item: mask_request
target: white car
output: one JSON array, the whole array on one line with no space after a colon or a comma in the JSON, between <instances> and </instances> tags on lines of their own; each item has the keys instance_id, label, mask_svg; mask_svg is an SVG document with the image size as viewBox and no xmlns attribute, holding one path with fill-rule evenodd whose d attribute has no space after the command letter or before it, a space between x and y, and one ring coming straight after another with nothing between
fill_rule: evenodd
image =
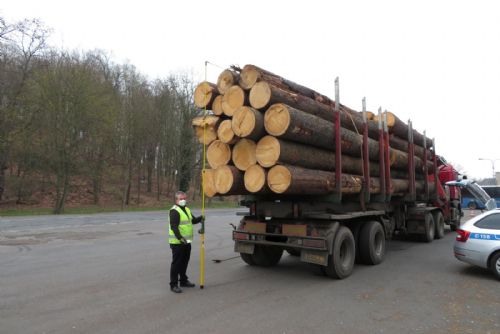
<instances>
[{"instance_id":1,"label":"white car","mask_svg":"<svg viewBox=\"0 0 500 334\"><path fill-rule=\"evenodd\" d=\"M490 269L499 280L500 278L500 209L497 209L485 212L463 223L457 231L457 235L454 247L454 254L457 259L471 264Z\"/></svg>"}]
</instances>

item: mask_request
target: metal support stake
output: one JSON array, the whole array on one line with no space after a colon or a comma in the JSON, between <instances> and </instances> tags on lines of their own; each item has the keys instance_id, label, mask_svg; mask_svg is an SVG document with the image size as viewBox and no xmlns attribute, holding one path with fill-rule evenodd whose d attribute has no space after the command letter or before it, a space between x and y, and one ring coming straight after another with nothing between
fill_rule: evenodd
<instances>
[{"instance_id":1,"label":"metal support stake","mask_svg":"<svg viewBox=\"0 0 500 334\"><path fill-rule=\"evenodd\" d=\"M414 158L414 146L413 129L411 120L408 120L408 168L409 182L409 186L407 198L410 201L416 201L415 173Z\"/></svg>"},{"instance_id":2,"label":"metal support stake","mask_svg":"<svg viewBox=\"0 0 500 334\"><path fill-rule=\"evenodd\" d=\"M390 201L392 193L392 185L390 169L390 162L389 133L387 121L387 110L385 110L384 114L384 118L383 122L384 128L383 127L384 133L384 157L385 172L386 192L386 201Z\"/></svg>"},{"instance_id":3,"label":"metal support stake","mask_svg":"<svg viewBox=\"0 0 500 334\"><path fill-rule=\"evenodd\" d=\"M362 100L362 107L363 129L363 144L362 148L363 170L363 194L361 195L362 201L363 209L365 209L364 204L370 202L370 182L371 184L370 175L370 166L368 144L369 139L368 136L368 126L366 114L366 100L365 96Z\"/></svg>"},{"instance_id":4,"label":"metal support stake","mask_svg":"<svg viewBox=\"0 0 500 334\"><path fill-rule=\"evenodd\" d=\"M439 198L438 187L439 178L438 177L437 158L435 144L435 138L433 138L432 141L433 159L434 179L434 192L433 199L436 200Z\"/></svg>"},{"instance_id":5,"label":"metal support stake","mask_svg":"<svg viewBox=\"0 0 500 334\"><path fill-rule=\"evenodd\" d=\"M380 194L376 197L378 202L386 202L386 192L385 171L384 146L384 135L382 117L382 109L383 108L379 107L378 112L378 120L379 142L379 166L380 190Z\"/></svg>"},{"instance_id":6,"label":"metal support stake","mask_svg":"<svg viewBox=\"0 0 500 334\"><path fill-rule=\"evenodd\" d=\"M429 193L428 172L428 168L427 163L428 159L427 148L427 141L426 132L424 129L423 136L423 143L424 151L423 158L424 164L423 164L424 184L424 191L425 201L429 201Z\"/></svg>"},{"instance_id":7,"label":"metal support stake","mask_svg":"<svg viewBox=\"0 0 500 334\"><path fill-rule=\"evenodd\" d=\"M340 78L336 77L335 82L335 117L334 121L335 131L335 191L334 198L335 202L340 203L342 198L341 185L342 170L341 147L341 135L340 112L340 105L339 83L339 79Z\"/></svg>"}]
</instances>

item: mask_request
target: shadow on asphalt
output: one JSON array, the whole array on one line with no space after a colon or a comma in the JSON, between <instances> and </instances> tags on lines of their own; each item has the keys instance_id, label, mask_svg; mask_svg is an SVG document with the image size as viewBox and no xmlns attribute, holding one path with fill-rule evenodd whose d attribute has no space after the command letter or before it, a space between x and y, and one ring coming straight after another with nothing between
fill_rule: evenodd
<instances>
[{"instance_id":1,"label":"shadow on asphalt","mask_svg":"<svg viewBox=\"0 0 500 334\"><path fill-rule=\"evenodd\" d=\"M471 278L480 279L488 281L497 281L497 280L491 271L487 269L471 265L469 266L461 267L457 272L458 274L463 276L467 276Z\"/></svg>"}]
</instances>

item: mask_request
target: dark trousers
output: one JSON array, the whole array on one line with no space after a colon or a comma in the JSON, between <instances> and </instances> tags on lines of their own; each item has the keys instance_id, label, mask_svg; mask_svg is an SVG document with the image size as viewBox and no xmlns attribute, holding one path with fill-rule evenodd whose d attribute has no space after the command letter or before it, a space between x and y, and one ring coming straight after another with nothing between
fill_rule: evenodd
<instances>
[{"instance_id":1,"label":"dark trousers","mask_svg":"<svg viewBox=\"0 0 500 334\"><path fill-rule=\"evenodd\" d=\"M181 282L185 282L189 279L186 274L191 252L191 244L170 244L172 251L172 261L170 269L170 286L177 286L179 281Z\"/></svg>"}]
</instances>

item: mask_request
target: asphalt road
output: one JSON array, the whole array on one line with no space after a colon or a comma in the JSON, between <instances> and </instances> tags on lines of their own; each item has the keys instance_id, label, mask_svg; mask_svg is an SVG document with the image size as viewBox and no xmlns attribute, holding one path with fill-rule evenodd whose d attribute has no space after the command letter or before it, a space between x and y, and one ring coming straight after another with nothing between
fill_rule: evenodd
<instances>
[{"instance_id":1,"label":"asphalt road","mask_svg":"<svg viewBox=\"0 0 500 334\"><path fill-rule=\"evenodd\" d=\"M277 267L269 268L249 267L233 251L230 222L236 223L235 210L207 210L206 263L205 289L187 289L181 294L170 293L168 272L171 255L167 240L166 212L131 213L5 218L0 216L0 333L234 333L500 333L500 284L488 271L461 263L454 259L452 252L454 233L448 233L444 239L428 244L410 241L390 241L385 261L377 266L357 265L352 276L342 281L324 278L294 257L285 255ZM190 279L199 282L199 243L195 242L189 270Z\"/></svg>"}]
</instances>

